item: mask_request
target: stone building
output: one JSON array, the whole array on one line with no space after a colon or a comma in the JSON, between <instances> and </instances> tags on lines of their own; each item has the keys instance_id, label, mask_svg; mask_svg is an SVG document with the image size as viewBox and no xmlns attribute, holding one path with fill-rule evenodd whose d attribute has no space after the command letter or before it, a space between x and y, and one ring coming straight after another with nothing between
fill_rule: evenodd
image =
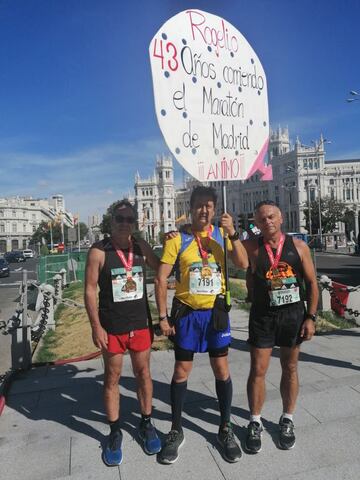
<instances>
[{"instance_id":1,"label":"stone building","mask_svg":"<svg viewBox=\"0 0 360 480\"><path fill-rule=\"evenodd\" d=\"M138 216L138 229L143 232L145 240L153 242L159 242L160 238L160 233L169 231L175 229L175 206L174 201L175 197L173 164L171 156L159 155L156 160L156 165L155 170L152 176L146 179L141 179L140 174L136 173L134 186L135 192L135 204Z\"/></svg>"},{"instance_id":2,"label":"stone building","mask_svg":"<svg viewBox=\"0 0 360 480\"><path fill-rule=\"evenodd\" d=\"M30 242L32 236L42 221L63 221L64 225L73 226L73 215L65 210L65 203L62 195L55 195L50 199L34 199L31 197L20 197L0 198L0 253L12 250L27 248Z\"/></svg>"}]
</instances>

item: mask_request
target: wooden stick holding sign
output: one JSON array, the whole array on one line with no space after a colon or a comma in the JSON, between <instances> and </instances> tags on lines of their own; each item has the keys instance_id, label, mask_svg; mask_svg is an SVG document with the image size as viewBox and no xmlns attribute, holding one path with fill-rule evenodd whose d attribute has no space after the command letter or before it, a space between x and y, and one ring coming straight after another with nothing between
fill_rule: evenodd
<instances>
[{"instance_id":1,"label":"wooden stick holding sign","mask_svg":"<svg viewBox=\"0 0 360 480\"><path fill-rule=\"evenodd\" d=\"M228 310L230 310L231 304L231 298L229 282L228 262L228 258L227 243L228 235L225 231L224 234L224 265L225 273L224 271L225 287L225 303ZM226 186L225 182L222 182L222 197L223 209L223 213L227 213L227 205L226 190Z\"/></svg>"}]
</instances>

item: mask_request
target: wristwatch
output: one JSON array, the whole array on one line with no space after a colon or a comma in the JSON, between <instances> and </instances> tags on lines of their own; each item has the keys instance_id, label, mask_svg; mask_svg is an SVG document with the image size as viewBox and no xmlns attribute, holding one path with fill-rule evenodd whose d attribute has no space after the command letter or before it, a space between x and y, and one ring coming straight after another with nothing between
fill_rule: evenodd
<instances>
[{"instance_id":1,"label":"wristwatch","mask_svg":"<svg viewBox=\"0 0 360 480\"><path fill-rule=\"evenodd\" d=\"M314 322L316 322L317 316L316 314L311 314L307 313L306 316L306 318L310 319Z\"/></svg>"},{"instance_id":2,"label":"wristwatch","mask_svg":"<svg viewBox=\"0 0 360 480\"><path fill-rule=\"evenodd\" d=\"M239 239L239 232L235 230L234 234L232 235L230 235L228 236L229 240L234 241Z\"/></svg>"}]
</instances>

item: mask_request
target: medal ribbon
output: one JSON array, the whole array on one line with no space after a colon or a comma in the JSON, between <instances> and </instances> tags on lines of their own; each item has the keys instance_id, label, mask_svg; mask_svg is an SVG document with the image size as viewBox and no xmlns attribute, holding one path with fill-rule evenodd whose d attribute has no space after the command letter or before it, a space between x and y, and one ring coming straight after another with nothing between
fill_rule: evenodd
<instances>
[{"instance_id":1,"label":"medal ribbon","mask_svg":"<svg viewBox=\"0 0 360 480\"><path fill-rule=\"evenodd\" d=\"M271 267L271 269L276 269L280 260L285 240L285 235L281 234L280 240L277 249L276 254L274 259L274 257L272 249L269 243L264 241L264 245L266 249L270 261Z\"/></svg>"},{"instance_id":2,"label":"medal ribbon","mask_svg":"<svg viewBox=\"0 0 360 480\"><path fill-rule=\"evenodd\" d=\"M127 275L128 278L131 278L132 269L133 265L133 261L134 257L133 252L133 245L131 240L129 240L129 252L128 259L126 259L123 251L119 249L116 248L114 244L113 245L114 248L116 252L123 264L125 268Z\"/></svg>"},{"instance_id":3,"label":"medal ribbon","mask_svg":"<svg viewBox=\"0 0 360 480\"><path fill-rule=\"evenodd\" d=\"M208 264L207 259L208 261L208 254L207 250L203 248L201 241L201 238L193 232L200 252L200 257L201 255L203 265L207 265ZM211 227L210 225L207 231L207 246L208 248L211 239L212 233Z\"/></svg>"}]
</instances>

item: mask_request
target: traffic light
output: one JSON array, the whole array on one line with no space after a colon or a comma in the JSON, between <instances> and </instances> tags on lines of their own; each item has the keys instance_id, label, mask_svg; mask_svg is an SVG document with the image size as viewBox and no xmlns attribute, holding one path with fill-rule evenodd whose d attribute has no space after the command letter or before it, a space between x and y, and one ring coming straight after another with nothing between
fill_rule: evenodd
<instances>
[{"instance_id":1,"label":"traffic light","mask_svg":"<svg viewBox=\"0 0 360 480\"><path fill-rule=\"evenodd\" d=\"M245 228L245 224L243 215L241 214L239 214L238 217L238 227L243 229Z\"/></svg>"}]
</instances>

